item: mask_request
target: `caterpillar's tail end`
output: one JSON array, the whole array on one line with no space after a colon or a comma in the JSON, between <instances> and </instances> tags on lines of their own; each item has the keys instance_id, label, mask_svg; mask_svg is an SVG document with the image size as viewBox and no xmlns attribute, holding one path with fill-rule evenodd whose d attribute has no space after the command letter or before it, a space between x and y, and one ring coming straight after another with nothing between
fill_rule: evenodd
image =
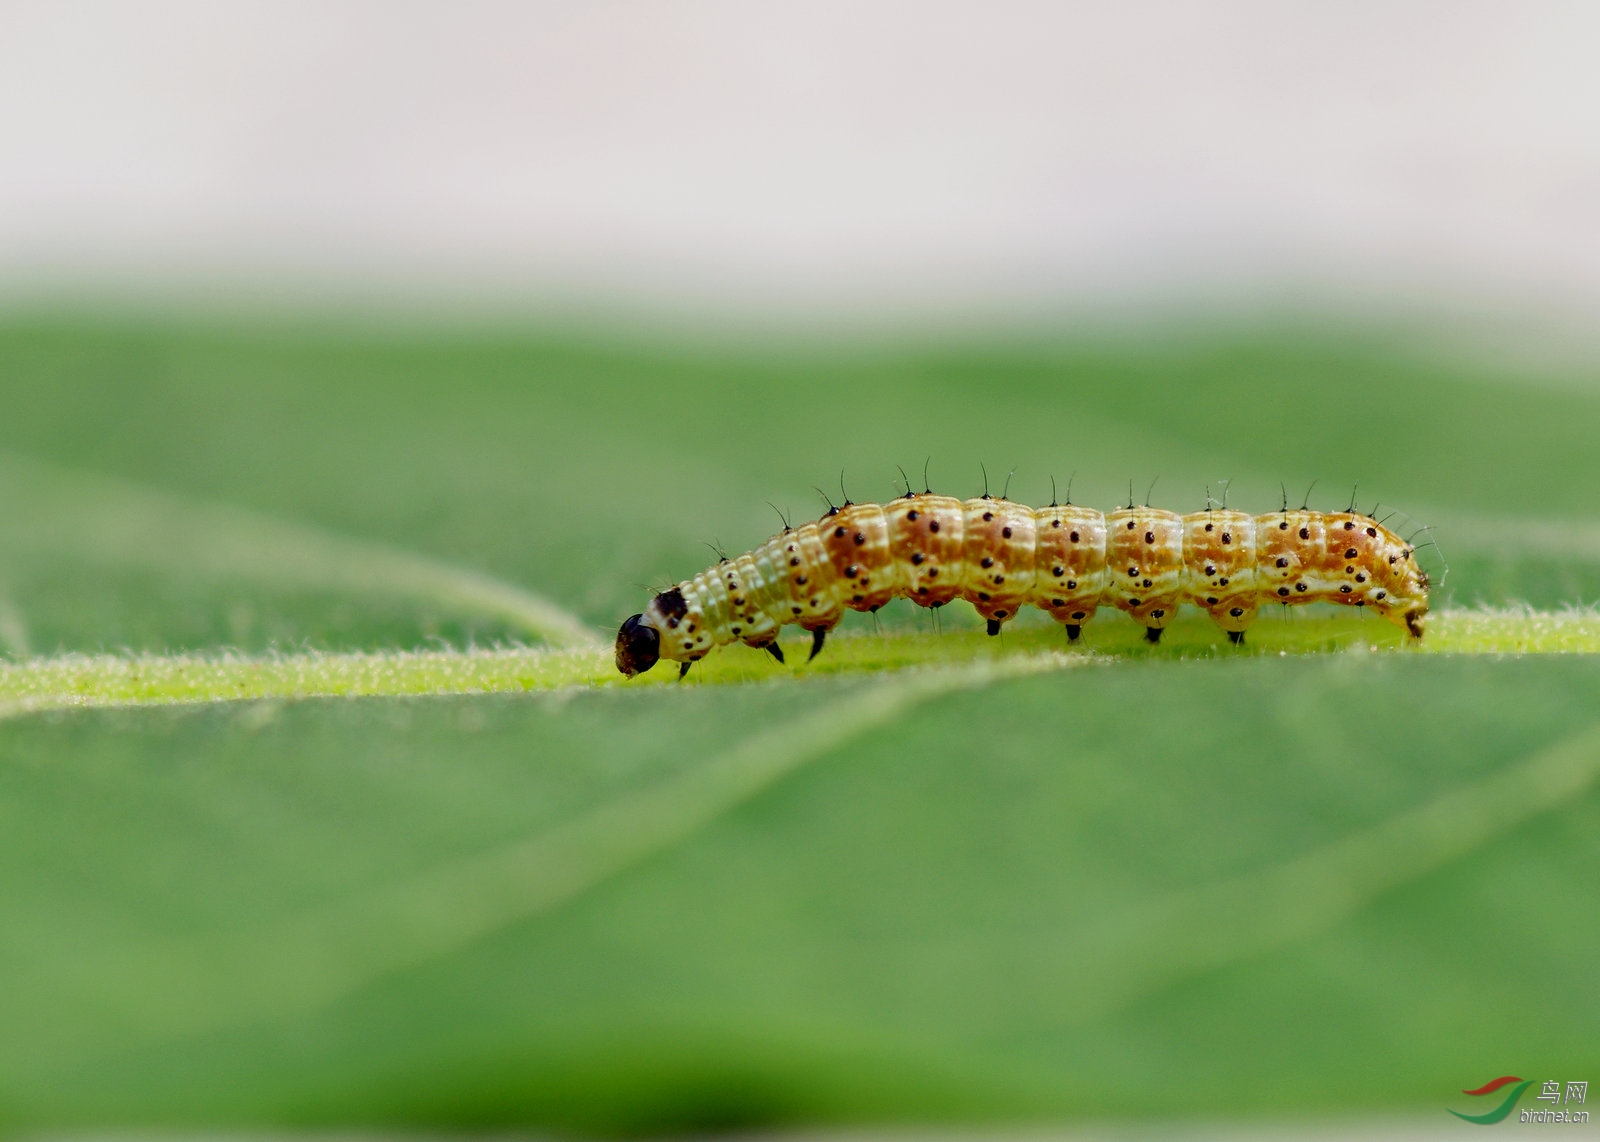
<instances>
[{"instance_id":1,"label":"caterpillar's tail end","mask_svg":"<svg viewBox=\"0 0 1600 1142\"><path fill-rule=\"evenodd\" d=\"M615 647L615 662L620 673L631 678L652 668L659 660L660 634L655 628L644 623L642 614L635 614L624 621L619 630Z\"/></svg>"}]
</instances>

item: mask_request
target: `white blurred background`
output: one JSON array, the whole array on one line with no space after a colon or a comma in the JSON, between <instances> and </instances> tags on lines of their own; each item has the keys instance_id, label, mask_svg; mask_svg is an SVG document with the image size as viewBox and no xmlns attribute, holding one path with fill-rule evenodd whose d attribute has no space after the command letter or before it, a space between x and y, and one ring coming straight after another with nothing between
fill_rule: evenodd
<instances>
[{"instance_id":1,"label":"white blurred background","mask_svg":"<svg viewBox=\"0 0 1600 1142\"><path fill-rule=\"evenodd\" d=\"M0 4L0 284L11 298L66 288L130 292L177 287L459 294L542 303L601 297L694 308L851 313L1137 303L1155 296L1253 304L1302 295L1562 313L1581 324L1600 309L1600 4L1343 2L1109 3L474 3L11 0Z\"/></svg>"}]
</instances>

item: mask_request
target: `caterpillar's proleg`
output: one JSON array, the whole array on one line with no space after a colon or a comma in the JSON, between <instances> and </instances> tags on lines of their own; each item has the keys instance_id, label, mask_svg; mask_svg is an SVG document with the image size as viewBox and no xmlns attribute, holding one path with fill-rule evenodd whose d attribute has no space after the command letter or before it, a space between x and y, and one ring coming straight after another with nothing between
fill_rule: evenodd
<instances>
[{"instance_id":1,"label":"caterpillar's proleg","mask_svg":"<svg viewBox=\"0 0 1600 1142\"><path fill-rule=\"evenodd\" d=\"M970 602L993 635L1025 605L1039 606L1062 624L1072 642L1102 605L1124 610L1146 629L1146 639L1155 644L1185 602L1204 610L1239 645L1263 603L1331 602L1371 608L1420 639L1428 606L1428 581L1410 545L1371 518L1352 512L1283 511L1260 516L1221 509L1181 515L1149 507L1128 507L1108 514L1067 504L1035 509L990 496L966 500L914 492L886 504L846 504L813 523L785 530L751 552L726 560L655 596L646 610L623 621L616 643L617 668L628 677L650 669L659 659L680 662L682 672L716 646L741 641L785 661L776 636L789 623L811 632L813 659L846 609L872 612L898 596L933 609L960 598Z\"/></svg>"}]
</instances>

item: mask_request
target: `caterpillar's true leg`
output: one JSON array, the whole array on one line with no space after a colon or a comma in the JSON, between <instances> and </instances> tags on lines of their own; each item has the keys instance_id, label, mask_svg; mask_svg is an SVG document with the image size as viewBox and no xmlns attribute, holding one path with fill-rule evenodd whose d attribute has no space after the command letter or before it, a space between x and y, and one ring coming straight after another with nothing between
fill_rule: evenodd
<instances>
[{"instance_id":1,"label":"caterpillar's true leg","mask_svg":"<svg viewBox=\"0 0 1600 1142\"><path fill-rule=\"evenodd\" d=\"M680 671L678 677L679 682L683 680L692 665L692 661L685 661L680 664Z\"/></svg>"},{"instance_id":2,"label":"caterpillar's true leg","mask_svg":"<svg viewBox=\"0 0 1600 1142\"><path fill-rule=\"evenodd\" d=\"M1245 632L1241 630L1231 630L1227 632L1230 642L1236 645L1242 645L1244 642Z\"/></svg>"},{"instance_id":3,"label":"caterpillar's true leg","mask_svg":"<svg viewBox=\"0 0 1600 1142\"><path fill-rule=\"evenodd\" d=\"M1001 621L997 619L989 619L986 624L986 628L988 636L996 636L1000 633L1002 626Z\"/></svg>"},{"instance_id":4,"label":"caterpillar's true leg","mask_svg":"<svg viewBox=\"0 0 1600 1142\"><path fill-rule=\"evenodd\" d=\"M1147 627L1145 634L1145 640L1152 644L1157 644L1160 642L1163 628L1153 627Z\"/></svg>"},{"instance_id":5,"label":"caterpillar's true leg","mask_svg":"<svg viewBox=\"0 0 1600 1142\"><path fill-rule=\"evenodd\" d=\"M817 628L812 631L813 637L813 643L810 654L808 657L808 662L815 658L822 649L824 644L827 632L827 628Z\"/></svg>"},{"instance_id":6,"label":"caterpillar's true leg","mask_svg":"<svg viewBox=\"0 0 1600 1142\"><path fill-rule=\"evenodd\" d=\"M1076 642L1079 638L1081 634L1081 626L1077 624L1065 624L1065 629L1070 642Z\"/></svg>"},{"instance_id":7,"label":"caterpillar's true leg","mask_svg":"<svg viewBox=\"0 0 1600 1142\"><path fill-rule=\"evenodd\" d=\"M783 653L775 639L774 641L764 644L763 648L770 654L780 663L784 663L785 659Z\"/></svg>"}]
</instances>

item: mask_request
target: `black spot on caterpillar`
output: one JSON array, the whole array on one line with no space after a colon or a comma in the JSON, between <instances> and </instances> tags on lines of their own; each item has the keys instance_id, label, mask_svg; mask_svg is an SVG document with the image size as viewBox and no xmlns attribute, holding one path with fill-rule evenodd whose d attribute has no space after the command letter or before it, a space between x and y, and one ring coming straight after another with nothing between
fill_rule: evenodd
<instances>
[{"instance_id":1,"label":"black spot on caterpillar","mask_svg":"<svg viewBox=\"0 0 1600 1142\"><path fill-rule=\"evenodd\" d=\"M616 667L630 678L664 659L688 665L713 647L739 641L781 655L776 642L780 627L793 623L813 633L813 655L847 609L872 612L898 596L934 608L962 598L973 605L992 635L1024 605L1037 606L1065 625L1071 639L1102 605L1119 608L1145 627L1152 642L1185 603L1204 609L1239 644L1263 602L1328 602L1368 607L1420 639L1428 606L1428 582L1408 544L1376 521L1355 512L1280 511L1257 517L1231 510L1210 510L1184 515L1143 506L1109 513L1068 505L1035 509L1000 498L959 499L927 493L905 495L887 504L849 504L831 511L825 521L787 530L758 547L656 595L646 610L625 620L616 641ZM1136 568L1128 577L1110 573L1112 568Z\"/></svg>"}]
</instances>

